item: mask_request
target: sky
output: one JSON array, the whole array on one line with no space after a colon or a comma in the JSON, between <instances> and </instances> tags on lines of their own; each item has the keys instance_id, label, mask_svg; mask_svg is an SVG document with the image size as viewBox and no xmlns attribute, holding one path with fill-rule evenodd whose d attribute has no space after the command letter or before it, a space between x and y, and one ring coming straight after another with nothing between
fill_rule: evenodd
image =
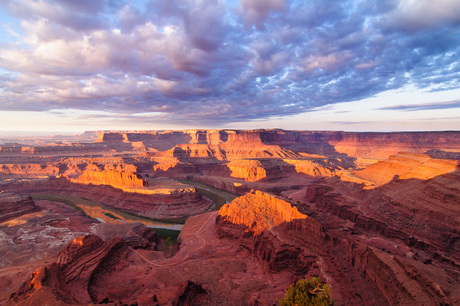
<instances>
[{"instance_id":1,"label":"sky","mask_svg":"<svg viewBox=\"0 0 460 306\"><path fill-rule=\"evenodd\" d=\"M0 0L0 131L39 131L78 132L89 130L132 130L206 128L277 128L301 130L390 131L429 130L460 130L460 1L456 0L193 0L140 0L134 1L98 0Z\"/></svg>"}]
</instances>

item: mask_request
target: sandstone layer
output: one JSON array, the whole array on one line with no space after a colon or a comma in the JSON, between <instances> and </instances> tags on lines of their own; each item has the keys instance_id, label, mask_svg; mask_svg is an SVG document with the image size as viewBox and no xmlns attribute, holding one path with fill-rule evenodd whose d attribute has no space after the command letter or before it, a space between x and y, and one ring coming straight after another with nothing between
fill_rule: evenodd
<instances>
[{"instance_id":1,"label":"sandstone layer","mask_svg":"<svg viewBox=\"0 0 460 306\"><path fill-rule=\"evenodd\" d=\"M245 226L256 235L260 234L264 231L270 230L272 227L277 226L284 222L291 222L295 219L304 219L307 217L299 212L297 208L293 207L287 202L269 195L260 191L253 191L243 196L236 199L230 204L227 204L222 207L219 212L219 217L233 224L240 224Z\"/></svg>"},{"instance_id":2,"label":"sandstone layer","mask_svg":"<svg viewBox=\"0 0 460 306\"><path fill-rule=\"evenodd\" d=\"M377 162L362 170L354 171L352 175L372 183L372 186L376 187L381 186L390 182L394 179L398 179L402 180L413 179L427 180L456 170L459 165L459 161L432 158L428 155L408 153L398 153L400 154L390 156L389 159Z\"/></svg>"},{"instance_id":3,"label":"sandstone layer","mask_svg":"<svg viewBox=\"0 0 460 306\"><path fill-rule=\"evenodd\" d=\"M147 181L143 179L139 176L132 172L124 172L120 171L108 170L98 171L86 170L76 179L73 179L72 182L84 184L103 185L107 185L122 189L126 188L130 188L141 187L147 186Z\"/></svg>"},{"instance_id":4,"label":"sandstone layer","mask_svg":"<svg viewBox=\"0 0 460 306\"><path fill-rule=\"evenodd\" d=\"M15 194L2 192L0 195L0 223L7 221L11 219L15 219L24 215L42 210L36 205L34 201L30 196L26 197Z\"/></svg>"},{"instance_id":5,"label":"sandstone layer","mask_svg":"<svg viewBox=\"0 0 460 306\"><path fill-rule=\"evenodd\" d=\"M60 179L34 180L12 182L1 186L5 190L16 193L41 194L60 194L77 196L90 199L104 204L110 207L152 218L176 218L204 212L212 203L210 200L205 198L195 190L186 190L185 192L171 193L172 192L164 193L144 194L137 192L128 192L106 185L101 185L97 186L71 183L65 177Z\"/></svg>"},{"instance_id":6,"label":"sandstone layer","mask_svg":"<svg viewBox=\"0 0 460 306\"><path fill-rule=\"evenodd\" d=\"M0 286L6 290L0 294L0 303L46 304L102 303L150 305L179 304L240 305L270 305L277 303L291 283L299 279L318 276L331 286L331 296L339 305L455 305L460 303L460 210L460 132L366 133L268 130L186 130L182 131L107 131L89 135L92 143L81 143L59 139L18 141L0 144L0 186L4 200L0 205ZM156 218L189 217L175 245L159 240L144 226L125 223L120 211ZM87 216L62 202L53 202L53 197L85 200ZM96 201L105 207L93 207L91 201ZM78 236L85 237L71 243Z\"/></svg>"}]
</instances>

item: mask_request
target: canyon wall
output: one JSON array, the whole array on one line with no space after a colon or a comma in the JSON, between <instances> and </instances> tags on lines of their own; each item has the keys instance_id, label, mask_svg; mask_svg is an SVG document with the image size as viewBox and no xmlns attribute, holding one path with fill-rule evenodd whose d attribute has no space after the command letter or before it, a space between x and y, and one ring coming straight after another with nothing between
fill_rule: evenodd
<instances>
[{"instance_id":1,"label":"canyon wall","mask_svg":"<svg viewBox=\"0 0 460 306\"><path fill-rule=\"evenodd\" d=\"M455 303L459 297L452 282L445 282L446 272L439 266L427 267L427 263L422 263L406 254L390 254L376 246L368 245L358 233L353 236L346 236L340 222L324 226L314 219L306 216L286 202L275 197L257 191L236 199L231 203L222 207L216 220L219 237L237 242L239 246L248 249L260 261L266 263L268 269L273 272L290 271L295 279L316 275L330 284L335 296L344 304L365 304L392 305L400 303L408 305L434 305Z\"/></svg>"},{"instance_id":2,"label":"canyon wall","mask_svg":"<svg viewBox=\"0 0 460 306\"><path fill-rule=\"evenodd\" d=\"M345 154L349 156L384 159L399 152L423 153L429 150L438 149L458 149L460 145L460 132L405 132L383 133L336 132L326 131L300 131L266 130L186 130L182 131L147 131L136 133L125 133L121 132L101 133L98 138L101 143L118 141L119 142L143 142L146 146L162 151L181 145L202 145L223 147L226 152L230 146L233 151L229 154L235 158L242 155L237 150L250 150L250 148L278 146L282 148L282 153L275 157L283 157L293 156L293 153L304 152L312 154L341 155ZM272 152L266 153L260 152L258 158L268 157ZM198 156L197 150L190 150L195 152L190 155ZM222 154L219 150L215 150L217 155ZM189 151L183 147L182 150Z\"/></svg>"},{"instance_id":3,"label":"canyon wall","mask_svg":"<svg viewBox=\"0 0 460 306\"><path fill-rule=\"evenodd\" d=\"M91 185L75 184L64 178L59 179L39 180L32 180L13 182L3 185L2 189L8 192L19 193L44 193L46 194L53 193L76 196L100 202L107 206L123 211L133 213L152 218L178 218L204 212L212 204L210 200L201 196L196 190L188 190L184 192L170 193L145 194L128 192L106 185Z\"/></svg>"},{"instance_id":4,"label":"canyon wall","mask_svg":"<svg viewBox=\"0 0 460 306\"><path fill-rule=\"evenodd\" d=\"M108 185L117 188L123 189L128 188L143 187L148 185L146 180L144 180L141 176L136 174L133 172L127 172L111 170L96 171L90 170L85 170L79 177L75 179L71 179L72 182L77 183L83 184L104 185Z\"/></svg>"},{"instance_id":5,"label":"canyon wall","mask_svg":"<svg viewBox=\"0 0 460 306\"><path fill-rule=\"evenodd\" d=\"M297 208L293 207L287 202L256 190L236 199L230 204L225 204L219 211L219 217L228 222L235 224L241 224L245 226L256 235L258 235L264 231L269 230L273 227L279 225L284 222L291 222L295 219L304 219L308 217L300 213Z\"/></svg>"},{"instance_id":6,"label":"canyon wall","mask_svg":"<svg viewBox=\"0 0 460 306\"><path fill-rule=\"evenodd\" d=\"M52 267L47 265L33 274L31 280L12 296L11 302L47 302L148 304L180 302L219 304L272 304L277 302L291 283L303 278L318 276L331 286L331 296L338 304L353 305L454 305L460 303L458 288L460 281L460 132L367 133L267 130L186 130L182 131L102 131L96 142L89 144L59 144L55 146L5 145L0 148L1 197L6 201L0 208L0 220L6 243L15 246L18 253L22 250L21 240L31 237L46 250L46 243L61 244L71 235L63 230L44 235L54 225L76 226L78 222L84 223L80 235L98 232L106 241L93 237L74 241ZM190 217L185 225L171 259L156 253L156 244L140 236L114 243L121 248L105 248L113 242L107 233L123 232L125 224L105 224L105 230L95 230L97 221L69 208L43 199L35 204L26 194L63 195L93 200L118 210L154 218ZM44 217L41 230L28 225L35 235L23 233L29 214L31 219ZM232 201L219 191L198 182L243 195ZM66 209L72 210L74 223L59 214ZM14 258L8 250L3 252L9 259L0 263L7 268ZM93 282L78 266L86 267L96 275ZM12 272L0 272L0 284L10 284L2 276ZM10 193L26 195L16 200L10 198ZM94 246L95 253L88 251L85 241ZM54 206L56 213L50 216L46 212ZM113 251L121 256L106 256ZM54 269L66 272L59 276Z\"/></svg>"},{"instance_id":7,"label":"canyon wall","mask_svg":"<svg viewBox=\"0 0 460 306\"><path fill-rule=\"evenodd\" d=\"M13 193L0 192L0 223L34 212L37 212L41 210L41 208L37 206L32 198L18 195Z\"/></svg>"}]
</instances>

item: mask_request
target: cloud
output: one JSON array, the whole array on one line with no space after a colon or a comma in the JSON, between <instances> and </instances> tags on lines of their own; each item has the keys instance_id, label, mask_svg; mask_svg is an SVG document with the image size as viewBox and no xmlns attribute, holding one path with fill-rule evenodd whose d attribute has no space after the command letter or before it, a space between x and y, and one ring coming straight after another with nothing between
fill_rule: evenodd
<instances>
[{"instance_id":1,"label":"cloud","mask_svg":"<svg viewBox=\"0 0 460 306\"><path fill-rule=\"evenodd\" d=\"M0 44L0 65L5 71L0 77L0 110L26 110L41 111L67 109L110 112L115 116L122 114L157 113L169 120L183 120L218 124L292 115L317 109L324 106L368 98L382 92L411 85L417 88L441 91L460 87L460 24L457 1L402 1L390 0L357 2L350 0L333 3L316 0L242 0L237 3L231 1L167 0L136 1L136 5L126 1L99 0L95 1L21 0L4 0L0 4L10 16L19 20L20 29L10 28L15 33L24 33L15 42L7 41Z\"/></svg>"},{"instance_id":2,"label":"cloud","mask_svg":"<svg viewBox=\"0 0 460 306\"><path fill-rule=\"evenodd\" d=\"M455 0L419 0L415 1L411 0L400 0L398 6L392 11L384 17L386 19L385 23L390 27L394 27L410 33L420 30L441 25L460 25L460 2Z\"/></svg>"},{"instance_id":3,"label":"cloud","mask_svg":"<svg viewBox=\"0 0 460 306\"><path fill-rule=\"evenodd\" d=\"M244 23L246 28L253 27L251 26L255 25L257 29L264 29L264 23L266 19L267 19L271 12L279 12L285 9L285 0L241 0L240 6L243 16Z\"/></svg>"},{"instance_id":4,"label":"cloud","mask_svg":"<svg viewBox=\"0 0 460 306\"><path fill-rule=\"evenodd\" d=\"M389 106L387 107L379 108L379 110L388 110L409 111L431 110L447 109L451 109L460 108L460 100L455 101L445 102L435 103L413 104L401 105Z\"/></svg>"}]
</instances>

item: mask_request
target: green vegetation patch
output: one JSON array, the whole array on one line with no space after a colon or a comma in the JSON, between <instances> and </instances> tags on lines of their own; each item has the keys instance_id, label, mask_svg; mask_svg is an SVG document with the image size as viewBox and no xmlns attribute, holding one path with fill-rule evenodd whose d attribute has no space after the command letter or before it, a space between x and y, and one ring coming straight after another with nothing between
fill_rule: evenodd
<instances>
[{"instance_id":1,"label":"green vegetation patch","mask_svg":"<svg viewBox=\"0 0 460 306\"><path fill-rule=\"evenodd\" d=\"M323 282L317 277L312 277L310 280L304 279L298 281L290 286L284 298L280 300L280 306L306 305L310 305L327 306L334 305L334 301L330 299L330 286Z\"/></svg>"},{"instance_id":2,"label":"green vegetation patch","mask_svg":"<svg viewBox=\"0 0 460 306\"><path fill-rule=\"evenodd\" d=\"M185 224L186 220L190 217L189 216L177 218L152 218L144 216L130 212L126 211L124 211L124 213L141 219L145 219L151 221L162 223L177 224Z\"/></svg>"},{"instance_id":3,"label":"green vegetation patch","mask_svg":"<svg viewBox=\"0 0 460 306\"><path fill-rule=\"evenodd\" d=\"M120 218L114 215L109 212L103 212L103 214L110 218L117 220L121 220Z\"/></svg>"},{"instance_id":4,"label":"green vegetation patch","mask_svg":"<svg viewBox=\"0 0 460 306\"><path fill-rule=\"evenodd\" d=\"M180 231L161 228L152 228L157 234L161 240L162 239L167 245L173 245L177 244L177 240L180 233Z\"/></svg>"},{"instance_id":5,"label":"green vegetation patch","mask_svg":"<svg viewBox=\"0 0 460 306\"><path fill-rule=\"evenodd\" d=\"M208 190L196 187L197 192L206 197L212 200L213 202L212 206L214 207L214 210L219 210L225 203L226 205L226 201L224 198L219 195Z\"/></svg>"}]
</instances>

